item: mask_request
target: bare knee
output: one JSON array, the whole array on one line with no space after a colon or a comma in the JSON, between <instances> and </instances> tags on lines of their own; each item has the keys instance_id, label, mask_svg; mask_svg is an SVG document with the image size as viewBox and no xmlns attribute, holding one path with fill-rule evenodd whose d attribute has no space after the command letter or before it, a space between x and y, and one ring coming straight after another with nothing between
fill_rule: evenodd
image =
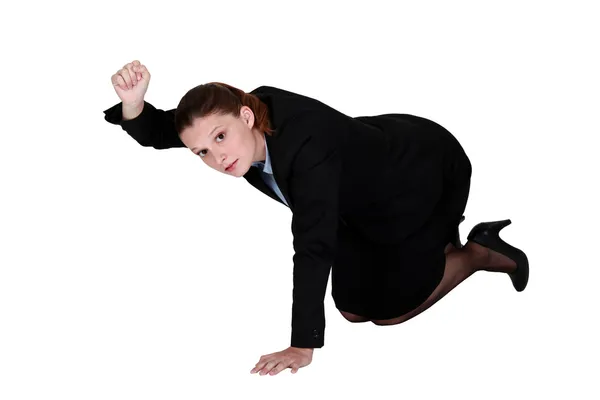
<instances>
[{"instance_id":1,"label":"bare knee","mask_svg":"<svg viewBox=\"0 0 600 400\"><path fill-rule=\"evenodd\" d=\"M361 316L340 310L340 312L344 318L351 322L359 323L360 322L365 322L369 321L369 318Z\"/></svg>"}]
</instances>

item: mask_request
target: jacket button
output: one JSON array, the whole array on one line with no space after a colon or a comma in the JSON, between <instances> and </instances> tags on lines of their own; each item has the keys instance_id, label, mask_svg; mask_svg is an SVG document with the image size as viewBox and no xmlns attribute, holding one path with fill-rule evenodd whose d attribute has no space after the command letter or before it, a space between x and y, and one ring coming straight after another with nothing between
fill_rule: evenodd
<instances>
[{"instance_id":1,"label":"jacket button","mask_svg":"<svg viewBox=\"0 0 600 400\"><path fill-rule=\"evenodd\" d=\"M318 337L319 339L319 333L316 329L312 331L313 335L313 338L317 339Z\"/></svg>"}]
</instances>

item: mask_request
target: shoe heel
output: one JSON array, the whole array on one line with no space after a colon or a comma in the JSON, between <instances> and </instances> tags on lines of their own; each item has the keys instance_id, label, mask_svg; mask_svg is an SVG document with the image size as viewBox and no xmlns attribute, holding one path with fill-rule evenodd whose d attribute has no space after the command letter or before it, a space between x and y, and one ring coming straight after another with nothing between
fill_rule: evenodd
<instances>
[{"instance_id":1,"label":"shoe heel","mask_svg":"<svg viewBox=\"0 0 600 400\"><path fill-rule=\"evenodd\" d=\"M468 236L468 240L472 241L492 250L504 255L511 259L516 263L517 267L515 271L509 274L514 287L518 292L523 291L527 285L529 274L529 268L528 259L525 253L521 250L507 243L499 237L499 233L503 228L511 224L511 219L479 223L471 231Z\"/></svg>"}]
</instances>

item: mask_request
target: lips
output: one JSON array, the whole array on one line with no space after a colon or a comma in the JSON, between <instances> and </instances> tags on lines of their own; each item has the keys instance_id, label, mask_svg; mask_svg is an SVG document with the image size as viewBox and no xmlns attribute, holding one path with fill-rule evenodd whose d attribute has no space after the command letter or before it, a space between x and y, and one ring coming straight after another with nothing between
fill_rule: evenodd
<instances>
[{"instance_id":1,"label":"lips","mask_svg":"<svg viewBox=\"0 0 600 400\"><path fill-rule=\"evenodd\" d=\"M234 168L235 168L237 161L237 160L235 161L226 168L226 171L230 171Z\"/></svg>"}]
</instances>

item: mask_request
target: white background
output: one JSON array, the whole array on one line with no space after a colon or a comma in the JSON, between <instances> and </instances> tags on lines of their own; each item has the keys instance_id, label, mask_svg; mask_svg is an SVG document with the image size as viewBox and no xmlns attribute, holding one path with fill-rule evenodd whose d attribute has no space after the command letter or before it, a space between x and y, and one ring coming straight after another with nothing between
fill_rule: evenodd
<instances>
[{"instance_id":1,"label":"white background","mask_svg":"<svg viewBox=\"0 0 600 400\"><path fill-rule=\"evenodd\" d=\"M552 395L581 399L599 398L591 379L598 374L598 197L598 58L598 14L589 2L377 2L198 2L58 2L2 6L2 77L0 245L0 399L223 399L392 398L529 399ZM315 350L312 364L291 375L289 368L276 376L249 374L261 355L286 349L290 344L293 253L290 210L238 179L215 172L185 148L162 150L141 147L119 127L105 122L103 111L119 101L109 79L123 64L138 59L153 74L146 100L161 109L175 108L184 92L201 83L221 80L248 91L266 84L314 97L351 116L404 112L430 118L448 128L461 142L473 164L472 189L461 230L462 241L477 222L509 218L514 223L503 231L503 239L527 252L532 272L528 289L517 294L506 275L478 272L427 311L404 324L386 327L348 322L337 312L327 286L325 347Z\"/></svg>"}]
</instances>

